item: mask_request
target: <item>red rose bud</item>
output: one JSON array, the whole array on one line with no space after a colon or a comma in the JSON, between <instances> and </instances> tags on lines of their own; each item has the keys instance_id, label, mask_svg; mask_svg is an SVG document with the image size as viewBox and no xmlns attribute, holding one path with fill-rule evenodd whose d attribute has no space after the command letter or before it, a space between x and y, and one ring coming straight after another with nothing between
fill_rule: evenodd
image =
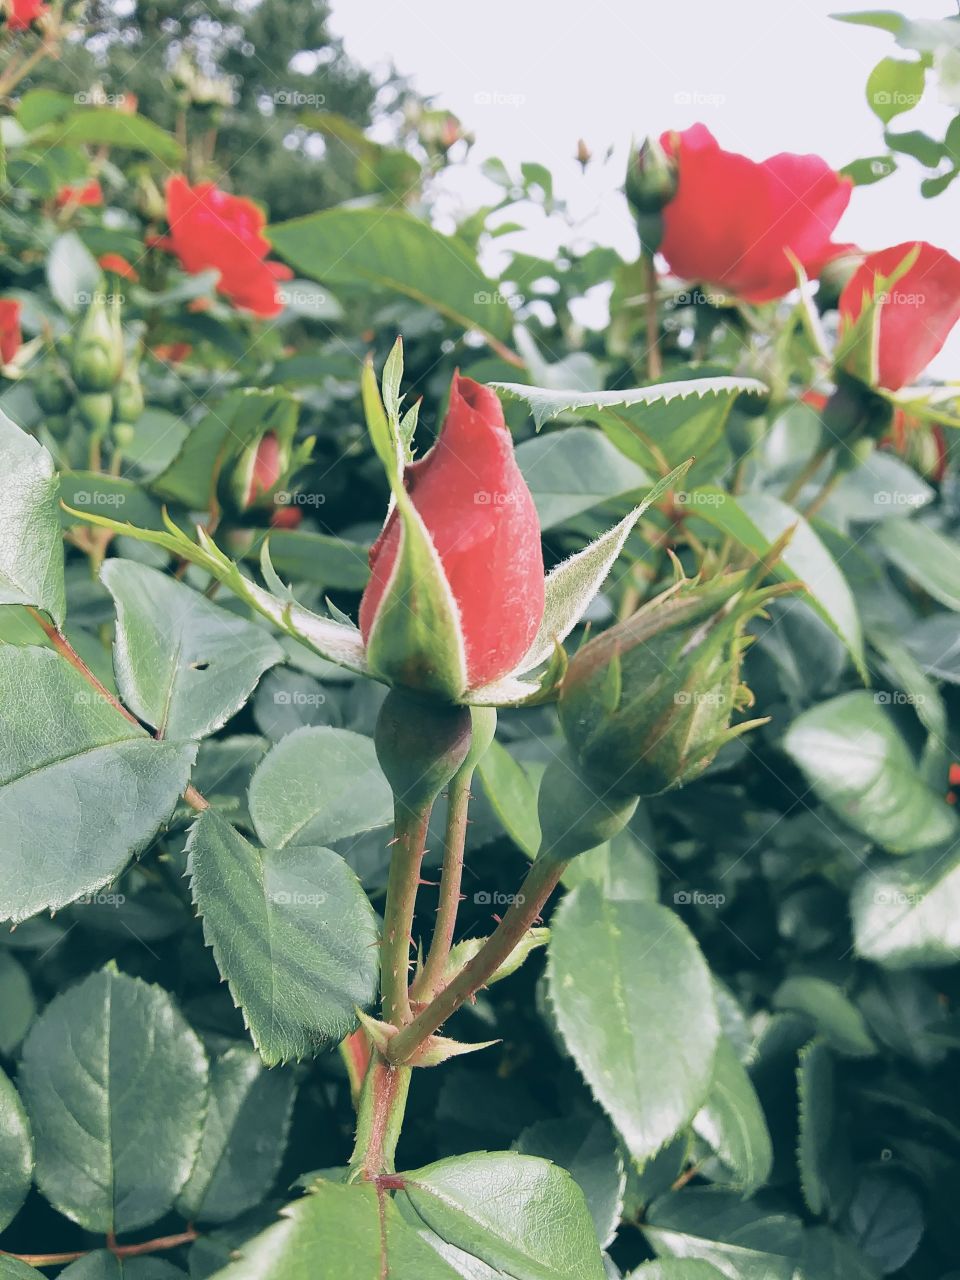
<instances>
[{"instance_id":1,"label":"red rose bud","mask_svg":"<svg viewBox=\"0 0 960 1280\"><path fill-rule=\"evenodd\" d=\"M272 316L279 313L283 304L277 292L277 280L291 278L292 272L282 264L265 260L271 246L263 234L265 219L263 212L250 200L225 193L212 183L201 183L192 188L183 176L174 176L167 183L167 215L171 233L163 245L176 255L187 272L194 274L211 269L219 271L218 291L236 306L260 316Z\"/></svg>"},{"instance_id":2,"label":"red rose bud","mask_svg":"<svg viewBox=\"0 0 960 1280\"><path fill-rule=\"evenodd\" d=\"M667 132L660 137L663 148L678 166L677 194L663 210L664 234L659 248L674 273L687 280L708 283L749 302L763 302L783 296L797 284L788 249L810 276L816 276L824 264L847 249L830 241L833 232L848 203L852 188L852 181L837 174L819 156L782 153L761 162L722 149L705 126L699 123L681 133Z\"/></svg>"},{"instance_id":3,"label":"red rose bud","mask_svg":"<svg viewBox=\"0 0 960 1280\"><path fill-rule=\"evenodd\" d=\"M840 327L837 357L839 367L870 386L895 391L915 382L942 347L960 316L960 262L945 251L925 242L908 242L868 255L843 289L839 299Z\"/></svg>"},{"instance_id":4,"label":"red rose bud","mask_svg":"<svg viewBox=\"0 0 960 1280\"><path fill-rule=\"evenodd\" d=\"M740 681L741 656L750 640L743 634L747 621L761 610L767 600L792 588L783 584L756 590L754 570L704 582L687 582L669 590L630 617L585 644L572 659L562 685L559 706L562 729L586 776L608 796L651 796L693 780L710 764L723 744L762 721L743 722L731 728L732 715L753 700Z\"/></svg>"},{"instance_id":5,"label":"red rose bud","mask_svg":"<svg viewBox=\"0 0 960 1280\"><path fill-rule=\"evenodd\" d=\"M259 440L245 449L235 469L232 479L232 487L235 499L240 509L244 511L257 504L258 500L269 497L290 468L291 458L289 445L282 443L275 433L269 431Z\"/></svg>"},{"instance_id":6,"label":"red rose bud","mask_svg":"<svg viewBox=\"0 0 960 1280\"><path fill-rule=\"evenodd\" d=\"M79 391L96 393L111 390L119 377L123 366L124 352L119 303L113 299L108 306L105 295L97 292L88 307L80 327L72 354L71 371Z\"/></svg>"},{"instance_id":7,"label":"red rose bud","mask_svg":"<svg viewBox=\"0 0 960 1280\"><path fill-rule=\"evenodd\" d=\"M104 200L103 193L100 182L96 179L92 179L82 186L66 185L58 191L55 202L58 208L62 208L68 205L93 207L102 205Z\"/></svg>"},{"instance_id":8,"label":"red rose bud","mask_svg":"<svg viewBox=\"0 0 960 1280\"><path fill-rule=\"evenodd\" d=\"M22 345L22 338L20 326L20 315L21 307L18 301L7 299L0 299L0 363L8 364L12 361Z\"/></svg>"},{"instance_id":9,"label":"red rose bud","mask_svg":"<svg viewBox=\"0 0 960 1280\"><path fill-rule=\"evenodd\" d=\"M452 381L449 409L438 441L424 458L405 469L404 484L439 561L459 637L466 688L475 689L510 673L526 654L538 630L544 611L543 562L538 518L531 495L514 457L512 439L495 392L457 374ZM374 673L388 682L457 695L436 673L438 656L430 651L429 628L418 630L419 618L407 618L389 590L405 527L395 507L370 553L372 577L361 600L359 622Z\"/></svg>"}]
</instances>

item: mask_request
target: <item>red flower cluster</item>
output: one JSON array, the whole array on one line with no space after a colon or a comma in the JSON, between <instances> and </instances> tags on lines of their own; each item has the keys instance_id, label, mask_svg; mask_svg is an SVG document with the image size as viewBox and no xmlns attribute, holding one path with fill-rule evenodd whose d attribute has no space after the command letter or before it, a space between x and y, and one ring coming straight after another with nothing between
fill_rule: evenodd
<instances>
[{"instance_id":1,"label":"red flower cluster","mask_svg":"<svg viewBox=\"0 0 960 1280\"><path fill-rule=\"evenodd\" d=\"M788 250L812 276L845 248L832 242L832 234L849 201L853 184L833 171L820 156L782 153L759 163L741 155L723 150L706 127L699 123L681 133L666 132L660 142L677 167L678 192L663 210L664 232L660 250L673 272L684 279L713 285L750 303L776 299L792 289L797 281Z\"/></svg>"},{"instance_id":2,"label":"red flower cluster","mask_svg":"<svg viewBox=\"0 0 960 1280\"><path fill-rule=\"evenodd\" d=\"M66 185L58 191L55 203L58 208L62 208L69 204L80 206L99 206L103 204L104 197L100 182L96 179L92 179L82 186Z\"/></svg>"},{"instance_id":3,"label":"red flower cluster","mask_svg":"<svg viewBox=\"0 0 960 1280\"><path fill-rule=\"evenodd\" d=\"M539 522L531 494L514 458L512 440L498 397L492 390L457 373L451 387L449 408L439 439L429 453L406 469L405 478L411 498L431 537L459 612L469 685L474 688L501 678L515 667L527 653L540 625L544 609L544 574ZM368 639L397 556L401 525L394 510L370 553L372 576L361 601L359 619L364 641Z\"/></svg>"},{"instance_id":4,"label":"red flower cluster","mask_svg":"<svg viewBox=\"0 0 960 1280\"><path fill-rule=\"evenodd\" d=\"M22 343L22 339L20 327L20 303L14 300L6 299L0 299L0 363L7 364L14 358Z\"/></svg>"},{"instance_id":5,"label":"red flower cluster","mask_svg":"<svg viewBox=\"0 0 960 1280\"><path fill-rule=\"evenodd\" d=\"M167 213L171 234L159 244L175 254L186 271L193 274L214 268L220 273L217 289L236 306L266 317L275 315L283 308L276 287L277 280L290 278L293 274L284 264L265 260L271 246L262 233L266 222L262 212L251 200L223 192L213 182L201 183L192 188L184 177L177 175L167 183Z\"/></svg>"},{"instance_id":6,"label":"red flower cluster","mask_svg":"<svg viewBox=\"0 0 960 1280\"><path fill-rule=\"evenodd\" d=\"M960 319L960 263L947 252L926 242L906 242L868 255L843 289L839 302L841 333L854 324L867 304L876 300L879 307L877 326L877 360L878 386L894 392L914 382L941 349L954 326ZM916 259L898 279L897 271L912 253ZM888 289L884 282L892 277L893 282Z\"/></svg>"},{"instance_id":7,"label":"red flower cluster","mask_svg":"<svg viewBox=\"0 0 960 1280\"><path fill-rule=\"evenodd\" d=\"M38 19L48 11L48 4L41 0L8 0L6 7L6 18L10 31L26 30Z\"/></svg>"}]
</instances>

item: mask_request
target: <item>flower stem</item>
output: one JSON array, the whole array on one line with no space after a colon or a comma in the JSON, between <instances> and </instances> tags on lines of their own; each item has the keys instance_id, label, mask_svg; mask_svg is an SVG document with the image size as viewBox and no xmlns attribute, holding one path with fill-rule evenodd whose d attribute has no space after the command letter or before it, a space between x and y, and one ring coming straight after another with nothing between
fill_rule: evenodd
<instances>
[{"instance_id":1,"label":"flower stem","mask_svg":"<svg viewBox=\"0 0 960 1280\"><path fill-rule=\"evenodd\" d=\"M546 902L556 886L570 859L540 856L533 864L519 892L498 927L481 949L449 984L406 1026L390 1040L386 1052L391 1062L400 1063L407 1061L425 1039L438 1029L458 1008L483 986L512 952L539 917Z\"/></svg>"},{"instance_id":2,"label":"flower stem","mask_svg":"<svg viewBox=\"0 0 960 1280\"><path fill-rule=\"evenodd\" d=\"M662 360L660 348L660 335L657 299L657 275L654 254L645 248L642 253L646 299L645 308L647 376L652 381L657 381L662 375Z\"/></svg>"},{"instance_id":3,"label":"flower stem","mask_svg":"<svg viewBox=\"0 0 960 1280\"><path fill-rule=\"evenodd\" d=\"M832 446L826 446L816 451L803 468L795 477L780 496L781 500L792 504L805 486L812 480L832 452Z\"/></svg>"},{"instance_id":4,"label":"flower stem","mask_svg":"<svg viewBox=\"0 0 960 1280\"><path fill-rule=\"evenodd\" d=\"M359 1178L370 1180L394 1170L394 1158L404 1115L411 1074L410 1067L393 1066L375 1049L364 1079L359 1103L355 1146L351 1159L351 1170L347 1180Z\"/></svg>"},{"instance_id":5,"label":"flower stem","mask_svg":"<svg viewBox=\"0 0 960 1280\"><path fill-rule=\"evenodd\" d=\"M440 883L439 904L434 932L427 958L411 989L413 998L432 998L441 985L445 966L452 946L459 906L464 860L464 852L473 769L466 771L462 769L450 783L448 791L448 804L443 863Z\"/></svg>"},{"instance_id":6,"label":"flower stem","mask_svg":"<svg viewBox=\"0 0 960 1280\"><path fill-rule=\"evenodd\" d=\"M390 865L381 949L381 990L384 1021L397 1026L406 1025L412 1018L408 989L410 949L416 898L427 830L432 804L423 804L412 810L398 800L395 806L395 841Z\"/></svg>"}]
</instances>

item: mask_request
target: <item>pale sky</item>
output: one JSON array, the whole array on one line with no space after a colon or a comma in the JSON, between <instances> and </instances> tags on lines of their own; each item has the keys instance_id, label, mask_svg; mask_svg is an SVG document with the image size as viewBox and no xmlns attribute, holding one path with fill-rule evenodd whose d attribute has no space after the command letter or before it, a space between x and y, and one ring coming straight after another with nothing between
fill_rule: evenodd
<instances>
[{"instance_id":1,"label":"pale sky","mask_svg":"<svg viewBox=\"0 0 960 1280\"><path fill-rule=\"evenodd\" d=\"M497 155L513 170L524 160L540 161L553 171L556 187L587 236L631 254L636 244L623 201L616 195L630 138L704 121L724 146L759 159L778 151L818 152L837 167L855 158L883 152L882 126L866 105L864 87L869 70L885 55L908 57L886 33L831 21L829 12L883 6L813 0L473 0L332 0L331 26L354 57L369 68L394 63L419 91L457 114L478 140L466 164L444 177L441 207L468 210L496 198L496 189L478 172L481 160ZM960 256L960 179L939 198L925 201L919 193L920 166L903 156L898 173L876 185L856 190L836 236L872 249L914 238L928 239ZM949 112L928 92L929 101L892 122L897 131L928 126L940 138ZM951 11L951 0L902 0L888 5L914 18L942 17ZM510 246L550 253L559 233L534 220L529 235L511 238ZM942 377L960 377L960 331L934 367ZM584 176L572 156L581 136L597 157ZM604 165L603 156L612 144L616 154Z\"/></svg>"}]
</instances>

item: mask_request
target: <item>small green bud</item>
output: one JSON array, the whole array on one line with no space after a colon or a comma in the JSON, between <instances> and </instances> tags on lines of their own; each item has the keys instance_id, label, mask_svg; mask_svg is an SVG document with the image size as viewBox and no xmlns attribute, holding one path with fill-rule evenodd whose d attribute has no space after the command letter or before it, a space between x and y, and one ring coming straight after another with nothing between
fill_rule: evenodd
<instances>
[{"instance_id":1,"label":"small green bud","mask_svg":"<svg viewBox=\"0 0 960 1280\"><path fill-rule=\"evenodd\" d=\"M564 861L602 845L620 832L632 816L637 804L637 795L626 795L618 788L610 788L585 773L573 759L565 754L554 758L548 766L541 783L538 805L541 834L541 843L537 858L551 858Z\"/></svg>"},{"instance_id":2,"label":"small green bud","mask_svg":"<svg viewBox=\"0 0 960 1280\"><path fill-rule=\"evenodd\" d=\"M98 433L104 433L110 428L113 418L113 398L109 391L94 393L86 393L78 396L76 402L76 410L83 424L92 431Z\"/></svg>"},{"instance_id":3,"label":"small green bud","mask_svg":"<svg viewBox=\"0 0 960 1280\"><path fill-rule=\"evenodd\" d=\"M126 449L134 442L136 435L136 430L134 426L127 422L114 422L111 433L114 442L117 447L121 449Z\"/></svg>"},{"instance_id":4,"label":"small green bud","mask_svg":"<svg viewBox=\"0 0 960 1280\"><path fill-rule=\"evenodd\" d=\"M111 299L109 306L105 295L99 292L94 295L81 324L73 351L71 371L78 388L84 392L105 392L114 386L123 366L123 339L119 316L119 304L116 299Z\"/></svg>"},{"instance_id":5,"label":"small green bud","mask_svg":"<svg viewBox=\"0 0 960 1280\"><path fill-rule=\"evenodd\" d=\"M33 384L33 391L38 403L46 415L62 415L68 411L73 401L73 392L67 380L53 368L45 364Z\"/></svg>"},{"instance_id":6,"label":"small green bud","mask_svg":"<svg viewBox=\"0 0 960 1280\"><path fill-rule=\"evenodd\" d=\"M137 364L127 361L113 390L114 415L118 422L135 423L143 413L145 405Z\"/></svg>"},{"instance_id":7,"label":"small green bud","mask_svg":"<svg viewBox=\"0 0 960 1280\"><path fill-rule=\"evenodd\" d=\"M582 647L572 659L562 686L559 707L562 728L587 778L613 796L651 796L693 780L709 765L722 745L758 722L747 722L731 727L732 714L753 700L740 681L741 657L746 646L745 625L771 597L791 588L781 585L757 590L753 569L704 582L684 581Z\"/></svg>"},{"instance_id":8,"label":"small green bud","mask_svg":"<svg viewBox=\"0 0 960 1280\"><path fill-rule=\"evenodd\" d=\"M54 439L61 441L65 440L69 436L71 425L69 416L66 414L50 414L45 418L44 425Z\"/></svg>"},{"instance_id":9,"label":"small green bud","mask_svg":"<svg viewBox=\"0 0 960 1280\"><path fill-rule=\"evenodd\" d=\"M399 689L391 689L381 707L375 731L375 746L378 759L398 805L412 811L418 811L431 804L463 765L471 748L472 722L469 708L426 699Z\"/></svg>"},{"instance_id":10,"label":"small green bud","mask_svg":"<svg viewBox=\"0 0 960 1280\"><path fill-rule=\"evenodd\" d=\"M637 151L632 149L628 164L624 190L629 204L636 215L658 214L676 195L678 184L678 175L676 163L668 154L657 139L648 136Z\"/></svg>"}]
</instances>

